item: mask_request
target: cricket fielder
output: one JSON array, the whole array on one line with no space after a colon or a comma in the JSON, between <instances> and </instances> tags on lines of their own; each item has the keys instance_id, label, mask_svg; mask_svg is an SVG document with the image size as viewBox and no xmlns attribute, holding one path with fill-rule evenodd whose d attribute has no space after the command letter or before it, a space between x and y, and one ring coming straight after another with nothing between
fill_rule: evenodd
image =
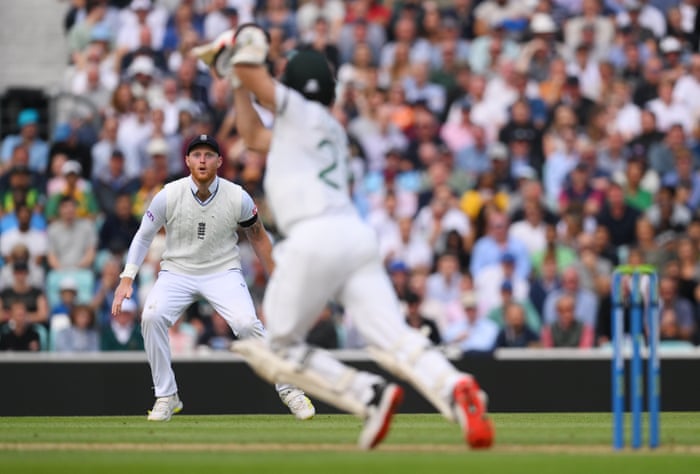
<instances>
[{"instance_id":1,"label":"cricket fielder","mask_svg":"<svg viewBox=\"0 0 700 474\"><path fill-rule=\"evenodd\" d=\"M216 173L222 162L218 144L210 135L199 135L188 144L185 159L190 175L167 184L153 199L130 246L121 280L115 292L112 314L118 313L125 298L131 298L133 281L156 233L165 225L166 245L158 277L146 299L141 321L146 353L151 368L156 400L147 420L166 421L183 409L171 364L168 330L191 304L201 297L207 300L226 321L238 338L264 338L264 328L256 315L253 302L241 271L237 229L242 228L268 274L272 273L274 265L271 255L271 241L257 215L257 209L250 195L236 184L218 177ZM297 418L308 419L314 416L316 410L303 392L289 385L277 385L279 396Z\"/></svg>"}]
</instances>

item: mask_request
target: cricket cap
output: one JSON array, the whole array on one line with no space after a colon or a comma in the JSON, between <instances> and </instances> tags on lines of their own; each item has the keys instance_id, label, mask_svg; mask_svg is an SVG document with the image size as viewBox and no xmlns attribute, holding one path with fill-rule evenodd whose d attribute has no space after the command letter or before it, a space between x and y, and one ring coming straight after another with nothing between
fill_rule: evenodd
<instances>
[{"instance_id":1,"label":"cricket cap","mask_svg":"<svg viewBox=\"0 0 700 474\"><path fill-rule=\"evenodd\" d=\"M198 146L203 145L207 146L217 153L217 155L220 155L220 151L219 146L216 140L212 136L205 134L200 134L190 141L187 148L186 154L189 155L192 149Z\"/></svg>"}]
</instances>

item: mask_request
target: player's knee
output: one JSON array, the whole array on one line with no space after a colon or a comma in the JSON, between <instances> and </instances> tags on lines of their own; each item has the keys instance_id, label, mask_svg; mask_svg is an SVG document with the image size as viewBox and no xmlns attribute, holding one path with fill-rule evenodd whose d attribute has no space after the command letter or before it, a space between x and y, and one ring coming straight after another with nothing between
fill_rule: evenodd
<instances>
[{"instance_id":1,"label":"player's knee","mask_svg":"<svg viewBox=\"0 0 700 474\"><path fill-rule=\"evenodd\" d=\"M238 338L242 339L251 338L256 338L260 339L264 337L264 329L260 320L255 320L236 329L237 334Z\"/></svg>"},{"instance_id":2,"label":"player's knee","mask_svg":"<svg viewBox=\"0 0 700 474\"><path fill-rule=\"evenodd\" d=\"M143 311L141 317L141 321L142 327L150 327L155 326L166 323L166 318L162 315L157 313L153 307L147 307Z\"/></svg>"}]
</instances>

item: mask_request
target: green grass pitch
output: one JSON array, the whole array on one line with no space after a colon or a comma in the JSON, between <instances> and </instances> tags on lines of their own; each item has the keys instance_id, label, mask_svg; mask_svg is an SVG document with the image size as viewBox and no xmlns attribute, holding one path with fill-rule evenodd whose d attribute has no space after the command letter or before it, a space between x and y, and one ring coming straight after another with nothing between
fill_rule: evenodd
<instances>
[{"instance_id":1,"label":"green grass pitch","mask_svg":"<svg viewBox=\"0 0 700 474\"><path fill-rule=\"evenodd\" d=\"M460 472L537 474L652 473L670 474L700 472L700 413L662 413L661 449L653 450L646 448L634 453L630 448L615 453L610 446L611 418L610 413L578 414L562 413L492 414L498 436L494 448L484 451L471 451L463 444L458 427L433 414L416 415L398 414L386 440L373 452L359 451L354 445L362 424L358 419L345 415L317 415L312 421L300 422L287 415L239 415L205 416L176 415L169 423L150 423L143 417L0 417L0 470L3 474L26 473L142 473L304 473L445 473Z\"/></svg>"}]
</instances>

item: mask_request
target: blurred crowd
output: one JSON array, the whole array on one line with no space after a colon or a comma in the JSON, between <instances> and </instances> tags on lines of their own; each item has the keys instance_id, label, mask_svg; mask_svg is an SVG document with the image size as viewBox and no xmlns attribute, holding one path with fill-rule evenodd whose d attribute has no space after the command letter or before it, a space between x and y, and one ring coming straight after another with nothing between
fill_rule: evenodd
<instances>
[{"instance_id":1,"label":"blurred crowd","mask_svg":"<svg viewBox=\"0 0 700 474\"><path fill-rule=\"evenodd\" d=\"M322 50L337 72L337 99L332 111L348 131L354 203L377 233L380 251L409 323L455 354L487 354L501 347L597 347L610 343L611 275L617 264L652 264L659 273L661 345L681 349L700 342L700 0L72 0L63 19L68 54L61 90L82 100L82 106L62 111L46 137L38 132L39 111L21 110L12 133L3 138L0 154L0 299L0 350L140 350L143 346L138 321L139 307L157 274L165 237L156 238L138 277L136 295L118 316L109 312L126 250L152 197L167 182L184 175L184 145L197 134L209 133L218 139L225 160L220 175L241 185L255 198L268 231L278 238L261 190L266 157L247 149L238 137L229 81L214 78L189 50L240 24L255 21L270 33L269 68L279 74L289 52L297 47ZM193 305L171 331L173 353L226 348L233 336L221 317L204 303ZM330 301L308 338L325 348L360 348L364 344L348 313ZM244 270L258 310L267 280L248 243L241 241Z\"/></svg>"}]
</instances>

